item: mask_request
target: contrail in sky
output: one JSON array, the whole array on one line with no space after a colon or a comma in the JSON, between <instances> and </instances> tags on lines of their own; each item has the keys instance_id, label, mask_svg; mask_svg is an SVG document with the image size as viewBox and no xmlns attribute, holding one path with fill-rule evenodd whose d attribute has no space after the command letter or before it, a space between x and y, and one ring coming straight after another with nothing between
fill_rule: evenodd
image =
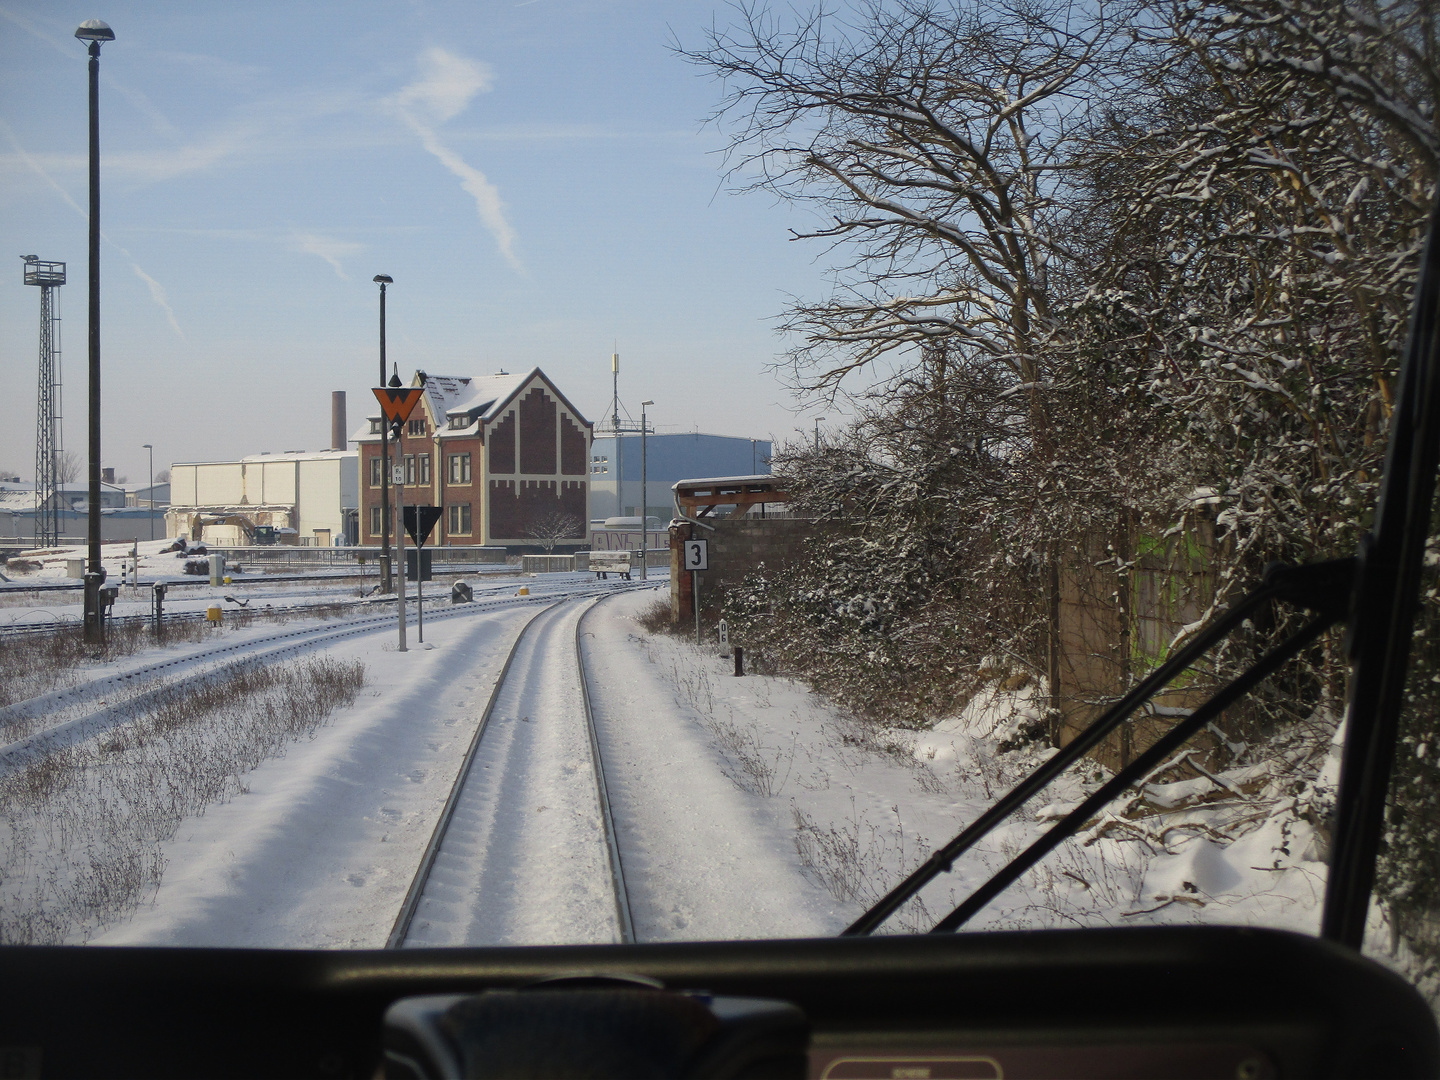
<instances>
[{"instance_id":1,"label":"contrail in sky","mask_svg":"<svg viewBox=\"0 0 1440 1080\"><path fill-rule=\"evenodd\" d=\"M152 299L165 313L168 323L183 342L188 343L169 303L164 287L141 269L127 249L107 237L102 230L101 235L102 239L129 260L134 271L147 285ZM79 205L43 168L21 145L9 124L0 118L0 124L14 150L29 168L42 178L63 200L85 220L89 220L88 211Z\"/></svg>"},{"instance_id":2,"label":"contrail in sky","mask_svg":"<svg viewBox=\"0 0 1440 1080\"><path fill-rule=\"evenodd\" d=\"M460 179L462 187L474 199L481 222L492 233L503 256L517 272L523 269L514 251L515 234L505 215L505 209L498 190L481 171L470 165L440 139L435 128L463 111L476 94L490 88L493 75L487 66L437 48L431 48L421 55L422 70L419 77L400 91L392 101L400 117L418 136L424 148Z\"/></svg>"}]
</instances>

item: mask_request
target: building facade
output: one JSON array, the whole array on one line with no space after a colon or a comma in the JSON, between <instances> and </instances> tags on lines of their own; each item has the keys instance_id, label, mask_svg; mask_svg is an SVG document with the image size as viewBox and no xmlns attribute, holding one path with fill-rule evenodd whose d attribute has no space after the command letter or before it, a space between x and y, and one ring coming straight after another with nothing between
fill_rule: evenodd
<instances>
[{"instance_id":1,"label":"building facade","mask_svg":"<svg viewBox=\"0 0 1440 1080\"><path fill-rule=\"evenodd\" d=\"M352 539L346 525L354 516L359 504L358 454L354 451L329 451L250 455L237 461L178 463L171 465L170 508L166 515L168 535L225 546L242 546L251 541L246 531L260 526L293 531L301 545L329 546Z\"/></svg>"},{"instance_id":2,"label":"building facade","mask_svg":"<svg viewBox=\"0 0 1440 1080\"><path fill-rule=\"evenodd\" d=\"M645 471L646 491L643 500L646 515L667 522L673 514L671 486L676 482L695 477L769 474L772 441L696 433L650 434L646 439L645 453L648 463ZM624 435L618 439L613 436L594 438L591 455L592 510L595 519L641 515L642 441L639 435Z\"/></svg>"},{"instance_id":3,"label":"building facade","mask_svg":"<svg viewBox=\"0 0 1440 1080\"><path fill-rule=\"evenodd\" d=\"M435 545L534 547L554 542L559 547L584 547L590 510L589 465L592 424L577 411L539 368L524 373L469 377L432 376L418 370L410 383L425 390L397 442L390 442L390 462L403 468L404 485L391 488L391 513L398 498L406 505L438 505L445 509L428 542ZM361 482L360 543L369 545L381 542L382 441L379 409L351 437L359 445Z\"/></svg>"}]
</instances>

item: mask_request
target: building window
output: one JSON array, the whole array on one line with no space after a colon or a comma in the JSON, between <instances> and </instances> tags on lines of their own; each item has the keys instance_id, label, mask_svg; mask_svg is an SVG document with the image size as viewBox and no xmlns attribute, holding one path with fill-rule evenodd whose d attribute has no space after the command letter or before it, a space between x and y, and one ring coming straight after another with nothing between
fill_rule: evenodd
<instances>
[{"instance_id":1,"label":"building window","mask_svg":"<svg viewBox=\"0 0 1440 1080\"><path fill-rule=\"evenodd\" d=\"M383 482L383 475L382 460L380 456L376 455L370 459L370 475L369 482L371 487L380 487Z\"/></svg>"},{"instance_id":2,"label":"building window","mask_svg":"<svg viewBox=\"0 0 1440 1080\"><path fill-rule=\"evenodd\" d=\"M592 474L608 474L608 456L593 456L591 462L591 468L590 470Z\"/></svg>"},{"instance_id":3,"label":"building window","mask_svg":"<svg viewBox=\"0 0 1440 1080\"><path fill-rule=\"evenodd\" d=\"M418 456L419 478L419 484L426 485L431 482L431 460L429 454L422 454Z\"/></svg>"},{"instance_id":4,"label":"building window","mask_svg":"<svg viewBox=\"0 0 1440 1080\"><path fill-rule=\"evenodd\" d=\"M404 456L404 473L406 485L414 485L416 482L416 459L414 454L408 454Z\"/></svg>"},{"instance_id":5,"label":"building window","mask_svg":"<svg viewBox=\"0 0 1440 1080\"><path fill-rule=\"evenodd\" d=\"M372 536L379 536L381 532L381 509L378 505L370 508L370 526L369 531Z\"/></svg>"},{"instance_id":6,"label":"building window","mask_svg":"<svg viewBox=\"0 0 1440 1080\"><path fill-rule=\"evenodd\" d=\"M426 421L422 418L409 420L407 428L408 434L412 436L424 436L426 433Z\"/></svg>"},{"instance_id":7,"label":"building window","mask_svg":"<svg viewBox=\"0 0 1440 1080\"><path fill-rule=\"evenodd\" d=\"M448 523L447 530L449 534L469 534L471 530L471 507L469 503L453 504L448 507Z\"/></svg>"},{"instance_id":8,"label":"building window","mask_svg":"<svg viewBox=\"0 0 1440 1080\"><path fill-rule=\"evenodd\" d=\"M465 414L450 416L448 425L450 429L455 430L463 429L469 425L470 421Z\"/></svg>"},{"instance_id":9,"label":"building window","mask_svg":"<svg viewBox=\"0 0 1440 1080\"><path fill-rule=\"evenodd\" d=\"M448 482L452 484L467 484L471 482L471 453L449 455L448 461Z\"/></svg>"},{"instance_id":10,"label":"building window","mask_svg":"<svg viewBox=\"0 0 1440 1080\"><path fill-rule=\"evenodd\" d=\"M382 434L382 420L378 418L372 418L370 421L370 434Z\"/></svg>"}]
</instances>

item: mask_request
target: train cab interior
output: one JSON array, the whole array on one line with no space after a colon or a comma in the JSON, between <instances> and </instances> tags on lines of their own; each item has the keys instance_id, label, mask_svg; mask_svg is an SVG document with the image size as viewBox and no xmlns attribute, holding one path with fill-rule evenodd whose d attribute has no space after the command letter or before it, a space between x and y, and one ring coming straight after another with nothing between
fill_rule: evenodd
<instances>
[{"instance_id":1,"label":"train cab interior","mask_svg":"<svg viewBox=\"0 0 1440 1080\"><path fill-rule=\"evenodd\" d=\"M1431 1007L1409 982L1361 954L1387 806L1388 783L1433 515L1440 428L1440 261L1432 225L1392 424L1383 493L1372 532L1355 555L1303 567L1275 566L1231 610L979 821L971 823L868 915L834 939L332 952L157 948L5 947L0 988L0 1075L57 1077L806 1076L838 1078L1432 1076L1440 1074L1440 1039ZM1310 612L1310 622L1178 725L1155 753L1162 756L1332 625L1346 624L1352 662L1348 727L1321 936L1234 925L961 933L965 920L1154 763L1145 757L1129 766L927 935L876 933L908 895L949 866L976 838L1143 703L1170 676L1263 604L1288 604Z\"/></svg>"}]
</instances>

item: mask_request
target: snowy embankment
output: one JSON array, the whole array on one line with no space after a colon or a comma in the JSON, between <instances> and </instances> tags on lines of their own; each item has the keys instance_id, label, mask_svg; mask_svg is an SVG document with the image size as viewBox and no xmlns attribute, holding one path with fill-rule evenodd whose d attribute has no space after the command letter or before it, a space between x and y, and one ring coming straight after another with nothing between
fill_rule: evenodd
<instances>
[{"instance_id":1,"label":"snowy embankment","mask_svg":"<svg viewBox=\"0 0 1440 1080\"><path fill-rule=\"evenodd\" d=\"M927 732L876 731L845 716L791 680L730 674L730 662L679 638L645 633L635 619L658 595L649 591L607 598L586 618L583 641L636 933L640 940L833 935L1050 751L1034 746L998 750L1030 708L1024 690L976 703ZM364 664L365 684L358 699L287 750L246 773L237 793L182 822L162 849L163 879L130 919L90 939L102 943L374 948L385 942L504 658L531 609L438 621L427 629L427 645L399 655L385 633L337 643L322 655ZM1102 817L979 915L974 929L1223 920L1314 931L1324 876L1305 815L1309 793L1266 766L1153 788ZM438 907L425 914L436 942L607 941L606 899L556 908L554 898L592 887L566 879L575 860L556 851L594 840L594 862L603 860L586 753L553 727L567 708L574 640L561 626L534 658L534 677L514 701L498 705L494 740L482 746L481 773L506 775L523 740L530 763L496 787L479 813L519 825L514 844L479 843L446 880L451 891L492 907L485 919L451 919ZM1011 820L895 917L888 929L926 929L1098 781L1099 769L1087 763Z\"/></svg>"},{"instance_id":2,"label":"snowy embankment","mask_svg":"<svg viewBox=\"0 0 1440 1080\"><path fill-rule=\"evenodd\" d=\"M643 633L633 615L652 602L639 595L608 602L593 619L596 681L628 715L625 723L606 726L612 786L625 785L616 818L629 873L665 880L650 889L645 925L654 938L836 933L1053 751L1032 744L1000 750L1034 709L1029 691L994 693L924 732L875 729L847 717L790 679L732 676L732 663L683 639ZM972 929L1232 921L1316 932L1325 870L1307 815L1333 774L1302 782L1297 776L1321 762L1268 762L1202 779L1147 787L1143 796L1120 801L977 916ZM1084 761L972 851L891 920L888 930L926 930L1103 779L1099 767Z\"/></svg>"}]
</instances>

